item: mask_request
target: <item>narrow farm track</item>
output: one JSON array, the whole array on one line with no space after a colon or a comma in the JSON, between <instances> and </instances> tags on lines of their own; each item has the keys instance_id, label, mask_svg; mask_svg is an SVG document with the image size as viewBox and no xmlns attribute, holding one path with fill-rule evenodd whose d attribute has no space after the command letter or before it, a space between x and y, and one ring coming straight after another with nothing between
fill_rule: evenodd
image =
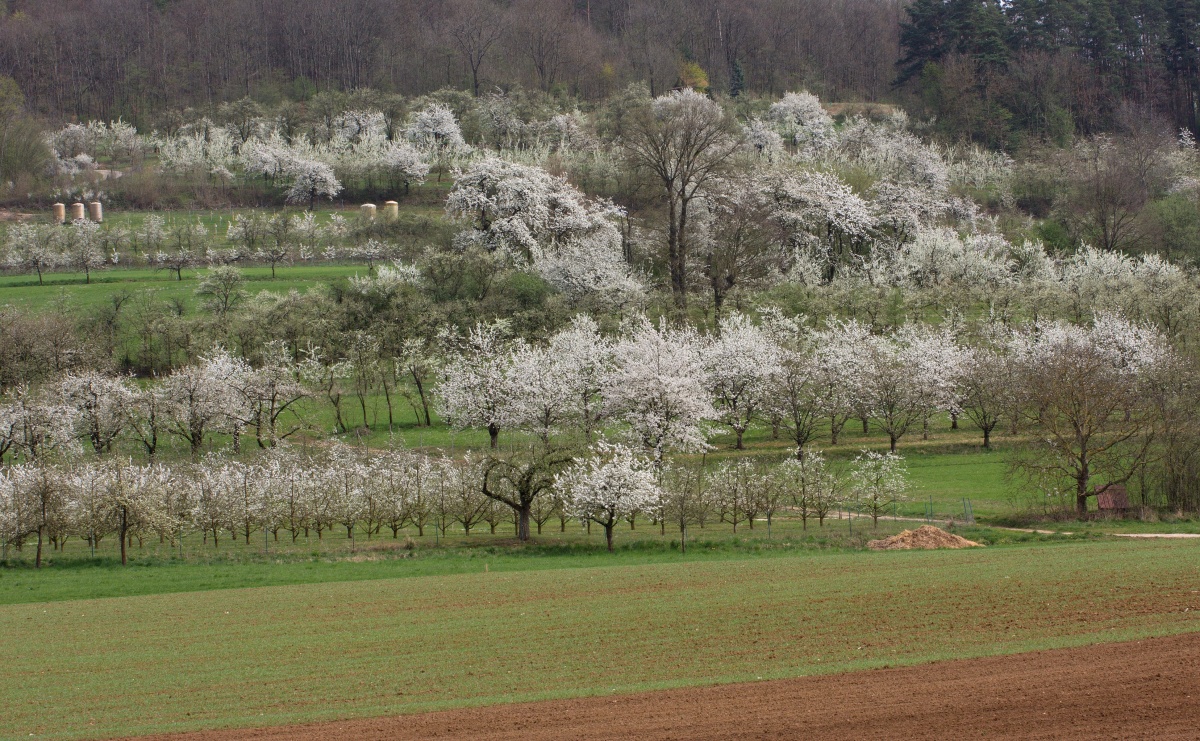
<instances>
[{"instance_id":1,"label":"narrow farm track","mask_svg":"<svg viewBox=\"0 0 1200 741\"><path fill-rule=\"evenodd\" d=\"M1131 538L1140 539L1193 539L1200 538L1200 533L1113 533L1117 537Z\"/></svg>"},{"instance_id":2,"label":"narrow farm track","mask_svg":"<svg viewBox=\"0 0 1200 741\"><path fill-rule=\"evenodd\" d=\"M197 741L347 739L402 741L419 739L505 741L630 738L647 739L944 739L957 738L1088 739L1195 739L1200 715L1200 632L1172 637L825 676L604 697L496 706L414 715L257 729L146 737L139 741Z\"/></svg>"},{"instance_id":3,"label":"narrow farm track","mask_svg":"<svg viewBox=\"0 0 1200 741\"><path fill-rule=\"evenodd\" d=\"M1106 533L1115 537L1139 539L1200 539L1200 533ZM1058 535L1069 536L1074 535L1075 531L1066 531L1011 527L986 524L982 526L995 530L1050 535ZM919 523L942 527L943 520L914 517L901 517L882 515L876 519L886 521ZM846 513L850 518L870 520L872 516L859 513ZM955 521L950 521L945 525L953 525ZM765 517L758 520L765 522ZM961 522L957 524L970 524Z\"/></svg>"}]
</instances>

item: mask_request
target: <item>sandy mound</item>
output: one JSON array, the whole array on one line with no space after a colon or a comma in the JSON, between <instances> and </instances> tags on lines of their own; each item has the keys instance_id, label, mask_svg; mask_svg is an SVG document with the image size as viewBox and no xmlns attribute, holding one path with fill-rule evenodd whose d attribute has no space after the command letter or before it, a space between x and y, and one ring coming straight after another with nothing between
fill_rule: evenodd
<instances>
[{"instance_id":1,"label":"sandy mound","mask_svg":"<svg viewBox=\"0 0 1200 741\"><path fill-rule=\"evenodd\" d=\"M898 534L885 539L871 541L867 544L869 549L876 550L938 549L944 548L957 549L972 547L983 547L978 543L974 542L932 526L926 525L913 530L905 530Z\"/></svg>"}]
</instances>

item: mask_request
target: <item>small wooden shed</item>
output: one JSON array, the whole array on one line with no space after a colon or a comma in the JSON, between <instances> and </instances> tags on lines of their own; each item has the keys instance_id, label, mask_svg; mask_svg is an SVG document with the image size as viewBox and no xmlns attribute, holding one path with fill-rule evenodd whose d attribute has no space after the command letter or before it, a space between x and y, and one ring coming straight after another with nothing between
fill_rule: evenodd
<instances>
[{"instance_id":1,"label":"small wooden shed","mask_svg":"<svg viewBox=\"0 0 1200 741\"><path fill-rule=\"evenodd\" d=\"M1108 484L1095 487L1098 509L1102 512L1117 512L1124 513L1130 508L1126 486L1122 484Z\"/></svg>"}]
</instances>

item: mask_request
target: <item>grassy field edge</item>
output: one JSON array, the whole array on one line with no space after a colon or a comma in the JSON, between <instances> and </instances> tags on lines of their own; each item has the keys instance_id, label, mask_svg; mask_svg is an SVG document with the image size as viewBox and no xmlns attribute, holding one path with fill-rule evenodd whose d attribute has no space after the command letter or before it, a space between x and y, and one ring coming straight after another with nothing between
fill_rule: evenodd
<instances>
[{"instance_id":1,"label":"grassy field edge","mask_svg":"<svg viewBox=\"0 0 1200 741\"><path fill-rule=\"evenodd\" d=\"M536 571L438 576L365 583L334 583L0 607L0 648L10 660L0 672L0 716L10 719L6 737L87 738L209 728L232 728L411 713L450 708L801 676L1181 634L1199 630L1200 549L1195 543L1092 542L948 552L885 553L601 567L570 572Z\"/></svg>"}]
</instances>

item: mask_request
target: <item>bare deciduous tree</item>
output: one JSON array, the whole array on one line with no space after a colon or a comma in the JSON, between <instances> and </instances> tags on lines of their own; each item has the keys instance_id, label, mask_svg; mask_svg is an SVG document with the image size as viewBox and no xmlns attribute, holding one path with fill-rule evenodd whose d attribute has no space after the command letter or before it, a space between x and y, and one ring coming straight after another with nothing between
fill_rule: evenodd
<instances>
[{"instance_id":1,"label":"bare deciduous tree","mask_svg":"<svg viewBox=\"0 0 1200 741\"><path fill-rule=\"evenodd\" d=\"M475 97L479 97L481 83L480 72L485 59L492 48L503 36L505 29L504 19L490 3L467 0L461 0L453 3L453 12L448 29L449 35L469 66L471 73L472 91Z\"/></svg>"},{"instance_id":2,"label":"bare deciduous tree","mask_svg":"<svg viewBox=\"0 0 1200 741\"><path fill-rule=\"evenodd\" d=\"M624 143L631 164L648 172L661 184L667 207L667 259L672 291L677 307L685 309L687 302L688 278L687 271L690 249L689 210L696 196L720 174L739 145L733 122L717 103L691 89L670 93L654 100L633 122Z\"/></svg>"}]
</instances>

